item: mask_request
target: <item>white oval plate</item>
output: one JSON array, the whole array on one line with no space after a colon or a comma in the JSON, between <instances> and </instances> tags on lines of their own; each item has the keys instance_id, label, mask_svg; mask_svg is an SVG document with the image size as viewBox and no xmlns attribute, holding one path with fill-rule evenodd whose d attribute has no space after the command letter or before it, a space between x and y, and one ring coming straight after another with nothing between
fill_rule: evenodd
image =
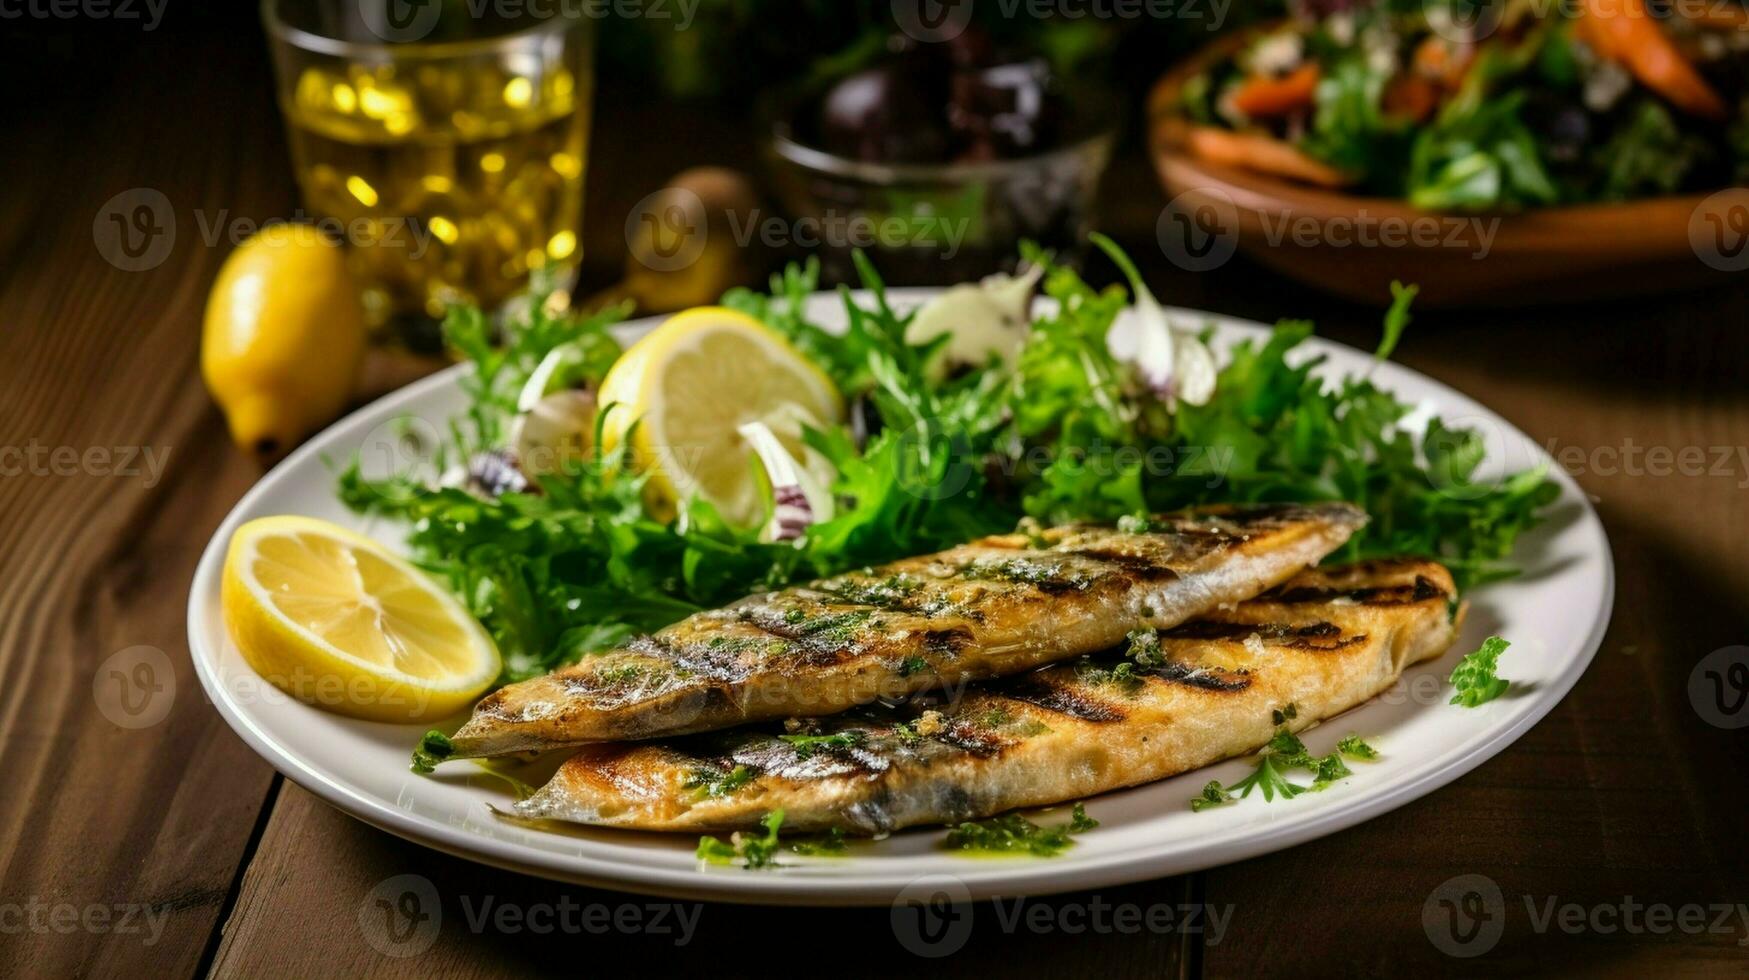
<instances>
[{"instance_id":1,"label":"white oval plate","mask_svg":"<svg viewBox=\"0 0 1749 980\"><path fill-rule=\"evenodd\" d=\"M841 858L785 857L785 867L761 872L698 865L695 837L589 829L553 833L501 820L490 809L511 801L506 788L477 769L435 779L408 772L409 751L425 727L353 721L288 699L256 678L225 633L218 600L225 545L241 522L272 514L301 514L327 519L400 545L401 528L353 515L336 500L334 475L323 459L346 460L379 428L410 416L441 425L464 406L459 366L391 394L330 427L270 472L239 503L212 537L192 583L188 628L197 674L218 711L249 745L285 775L337 807L381 829L459 856L521 872L596 886L686 898L796 904L886 904L920 877L959 882L971 899L1086 889L1192 871L1267 853L1349 827L1433 791L1498 753L1551 710L1576 682L1602 641L1613 603L1613 565L1604 529L1576 483L1524 434L1476 402L1425 376L1333 343L1313 339L1303 350L1328 356L1324 376L1367 372L1406 402L1488 435L1490 473L1544 465L1563 490L1546 523L1525 537L1520 546L1521 578L1475 590L1465 633L1447 657L1411 668L1394 689L1305 735L1309 748L1321 752L1351 730L1371 738L1382 757L1324 792L1267 803L1257 796L1214 811L1194 814L1186 804L1210 778L1231 782L1249 770L1242 759L1091 800L1087 810L1101 825L1056 859L975 859L940 850L941 830L921 829L855 847ZM1501 669L1514 683L1507 696L1472 710L1451 706L1445 678L1458 658L1496 632L1513 641ZM1266 331L1263 326L1190 311L1173 311L1185 321L1214 323L1217 347ZM844 322L836 296L815 296L814 321L831 328ZM894 290L895 306L922 302L928 291ZM651 328L656 320L626 325L627 337Z\"/></svg>"}]
</instances>

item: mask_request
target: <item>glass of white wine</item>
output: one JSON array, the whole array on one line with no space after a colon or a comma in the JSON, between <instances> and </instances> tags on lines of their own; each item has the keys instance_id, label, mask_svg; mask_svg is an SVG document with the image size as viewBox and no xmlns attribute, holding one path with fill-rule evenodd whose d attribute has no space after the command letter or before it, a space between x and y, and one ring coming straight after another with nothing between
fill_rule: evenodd
<instances>
[{"instance_id":1,"label":"glass of white wine","mask_svg":"<svg viewBox=\"0 0 1749 980\"><path fill-rule=\"evenodd\" d=\"M320 225L339 235L373 323L405 337L429 333L418 328L441 317L447 304L464 301L492 309L520 290L537 271L567 284L580 259L580 228L593 79L593 24L585 17L535 16L519 3L509 15L462 0L263 0L262 11L276 67L278 100L287 121L293 164L305 205Z\"/></svg>"}]
</instances>

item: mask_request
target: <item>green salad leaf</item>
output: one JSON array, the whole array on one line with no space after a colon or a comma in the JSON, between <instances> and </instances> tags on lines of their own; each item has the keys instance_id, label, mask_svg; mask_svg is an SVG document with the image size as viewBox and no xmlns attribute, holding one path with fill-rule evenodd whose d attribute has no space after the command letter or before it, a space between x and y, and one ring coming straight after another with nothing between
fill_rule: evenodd
<instances>
[{"instance_id":1,"label":"green salad leaf","mask_svg":"<svg viewBox=\"0 0 1749 980\"><path fill-rule=\"evenodd\" d=\"M1560 191L1546 167L1536 136L1522 116L1526 91L1495 92L1494 82L1523 66L1497 49L1488 48L1477 59L1458 94L1443 108L1435 120L1417 134L1409 161L1407 197L1415 207L1442 210L1510 208L1557 203Z\"/></svg>"},{"instance_id":2,"label":"green salad leaf","mask_svg":"<svg viewBox=\"0 0 1749 980\"><path fill-rule=\"evenodd\" d=\"M1075 271L1029 248L1025 259L1047 266L1043 289L1048 299L1014 361L948 374L935 363L944 340L914 345L905 338L910 315L894 309L874 268L858 257L865 292L839 294L849 325L839 332L822 329L807 313L819 277L816 264L792 266L773 279L769 294L736 289L724 301L763 320L819 365L853 406L851 423L803 431L804 444L831 468L836 509L793 541L766 541L761 528L732 525L702 498L682 503L678 516L658 518L646 507L641 477L621 450L586 455L496 496L435 479L435 473L464 469L505 446L521 388L553 349L566 346L571 384L597 384L619 352L610 329L624 311L585 316L551 314L539 299L495 324L474 309L457 308L445 324L452 346L469 358L468 408L450 427L426 470L367 475L356 457L339 472L339 496L351 508L405 523L412 559L449 586L485 626L504 656L503 684L534 676L754 591L928 552L1033 522L1146 520L1147 515L1210 502L1351 501L1373 518L1333 560L1392 555L1421 555L1447 563L1463 588L1511 574L1512 545L1557 491L1540 471L1483 479L1481 433L1438 422L1408 428L1409 407L1364 376L1327 380L1317 375L1324 358L1305 349L1313 326L1294 320L1228 348L1209 404L1168 409L1106 346L1106 335L1129 302L1123 287L1094 288ZM1378 355L1388 357L1406 327L1412 288L1397 290Z\"/></svg>"},{"instance_id":3,"label":"green salad leaf","mask_svg":"<svg viewBox=\"0 0 1749 980\"><path fill-rule=\"evenodd\" d=\"M1681 128L1671 110L1653 98L1643 97L1624 110L1621 121L1596 152L1598 169L1603 175L1595 196L1603 200L1622 200L1671 194L1683 187L1687 175L1714 153L1708 141Z\"/></svg>"}]
</instances>

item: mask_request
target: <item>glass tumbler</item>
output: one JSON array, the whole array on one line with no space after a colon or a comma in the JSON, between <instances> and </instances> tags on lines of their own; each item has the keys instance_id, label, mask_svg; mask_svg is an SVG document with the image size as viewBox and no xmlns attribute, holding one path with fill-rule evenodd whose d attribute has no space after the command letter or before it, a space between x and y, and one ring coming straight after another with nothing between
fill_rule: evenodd
<instances>
[{"instance_id":1,"label":"glass tumbler","mask_svg":"<svg viewBox=\"0 0 1749 980\"><path fill-rule=\"evenodd\" d=\"M294 170L310 218L344 243L349 264L373 324L406 337L420 335L456 301L494 308L525 287L532 273L550 274L558 286L567 286L580 258L580 228L593 79L593 23L584 17L533 16L542 5L515 5L510 16L476 5L429 0L263 0L262 13L274 57L278 100L286 119Z\"/></svg>"}]
</instances>

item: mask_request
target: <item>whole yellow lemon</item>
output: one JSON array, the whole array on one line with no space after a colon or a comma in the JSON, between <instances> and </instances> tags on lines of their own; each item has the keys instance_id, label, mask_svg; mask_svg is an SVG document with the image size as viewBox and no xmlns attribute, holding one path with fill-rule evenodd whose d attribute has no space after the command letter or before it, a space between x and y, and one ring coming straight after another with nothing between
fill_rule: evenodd
<instances>
[{"instance_id":1,"label":"whole yellow lemon","mask_svg":"<svg viewBox=\"0 0 1749 980\"><path fill-rule=\"evenodd\" d=\"M267 462L279 457L316 429L333 419L344 408L364 353L367 336L366 316L356 287L347 272L341 247L307 224L275 224L248 238L226 259L211 290L205 316L201 356L202 374L215 400L226 415L232 438L240 448Z\"/></svg>"}]
</instances>

